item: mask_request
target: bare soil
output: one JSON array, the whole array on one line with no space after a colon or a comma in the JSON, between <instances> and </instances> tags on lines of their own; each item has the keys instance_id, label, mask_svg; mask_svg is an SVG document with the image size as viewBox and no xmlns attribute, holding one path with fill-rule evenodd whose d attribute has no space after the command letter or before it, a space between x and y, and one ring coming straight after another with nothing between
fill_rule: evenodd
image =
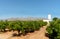
<instances>
[{"instance_id":1,"label":"bare soil","mask_svg":"<svg viewBox=\"0 0 60 39\"><path fill-rule=\"evenodd\" d=\"M25 36L22 36L22 35L18 37L14 37L11 35L15 32L10 31L12 32L1 33L0 35L0 39L49 39L49 38L45 36L46 31L46 27L48 26L45 26L41 27L42 28L38 31L32 32L34 33L29 33Z\"/></svg>"}]
</instances>

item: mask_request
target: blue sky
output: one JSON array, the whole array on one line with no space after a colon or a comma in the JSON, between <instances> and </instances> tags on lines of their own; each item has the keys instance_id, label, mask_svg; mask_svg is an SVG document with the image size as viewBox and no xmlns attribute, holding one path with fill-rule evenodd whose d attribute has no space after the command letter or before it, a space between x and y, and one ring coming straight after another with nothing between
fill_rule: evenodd
<instances>
[{"instance_id":1,"label":"blue sky","mask_svg":"<svg viewBox=\"0 0 60 39\"><path fill-rule=\"evenodd\" d=\"M60 17L60 0L0 0L0 19L4 19L14 17L29 17L27 16L32 17L46 17L47 19L47 15L50 14L53 16L51 17Z\"/></svg>"}]
</instances>

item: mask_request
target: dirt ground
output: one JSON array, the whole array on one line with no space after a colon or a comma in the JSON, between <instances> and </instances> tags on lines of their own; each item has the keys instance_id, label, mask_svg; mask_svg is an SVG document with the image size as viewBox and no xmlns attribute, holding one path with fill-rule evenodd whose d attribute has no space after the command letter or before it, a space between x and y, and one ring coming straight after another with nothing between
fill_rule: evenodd
<instances>
[{"instance_id":1,"label":"dirt ground","mask_svg":"<svg viewBox=\"0 0 60 39\"><path fill-rule=\"evenodd\" d=\"M33 32L35 33L29 33L25 36L13 37L12 36L13 32L9 32L3 33L0 34L0 39L49 39L49 38L45 36L46 30L46 26L44 26L38 31Z\"/></svg>"}]
</instances>

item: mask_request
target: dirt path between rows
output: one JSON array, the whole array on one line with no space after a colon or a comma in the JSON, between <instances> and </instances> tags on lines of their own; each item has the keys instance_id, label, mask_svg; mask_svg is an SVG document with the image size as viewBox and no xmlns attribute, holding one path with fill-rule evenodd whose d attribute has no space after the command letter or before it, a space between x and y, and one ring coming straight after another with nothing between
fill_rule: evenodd
<instances>
[{"instance_id":1,"label":"dirt path between rows","mask_svg":"<svg viewBox=\"0 0 60 39\"><path fill-rule=\"evenodd\" d=\"M38 31L33 32L35 33L29 33L25 36L16 37L12 37L13 32L8 32L1 34L0 35L0 39L49 39L49 38L45 36L46 30L46 26L44 26Z\"/></svg>"}]
</instances>

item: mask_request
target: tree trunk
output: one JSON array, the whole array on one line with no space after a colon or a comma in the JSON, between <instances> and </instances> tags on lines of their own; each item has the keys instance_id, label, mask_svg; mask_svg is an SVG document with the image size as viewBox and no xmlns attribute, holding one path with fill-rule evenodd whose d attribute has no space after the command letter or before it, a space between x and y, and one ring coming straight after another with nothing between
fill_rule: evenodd
<instances>
[{"instance_id":1,"label":"tree trunk","mask_svg":"<svg viewBox=\"0 0 60 39\"><path fill-rule=\"evenodd\" d=\"M18 30L18 36L20 36L20 30Z\"/></svg>"},{"instance_id":2,"label":"tree trunk","mask_svg":"<svg viewBox=\"0 0 60 39\"><path fill-rule=\"evenodd\" d=\"M5 28L4 31L5 32L6 32Z\"/></svg>"}]
</instances>

